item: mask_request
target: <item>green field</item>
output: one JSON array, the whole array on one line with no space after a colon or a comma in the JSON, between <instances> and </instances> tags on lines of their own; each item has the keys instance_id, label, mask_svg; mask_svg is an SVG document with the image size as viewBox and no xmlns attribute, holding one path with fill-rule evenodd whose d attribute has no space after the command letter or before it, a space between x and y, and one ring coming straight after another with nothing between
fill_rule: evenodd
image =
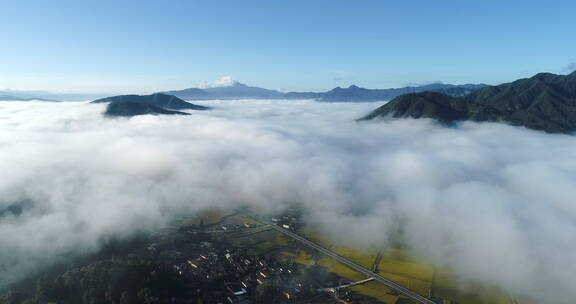
<instances>
[{"instance_id":1,"label":"green field","mask_svg":"<svg viewBox=\"0 0 576 304\"><path fill-rule=\"evenodd\" d=\"M369 249L363 250L347 247L334 247L330 249L339 255L344 257L353 262L367 269L371 269L374 262L377 254L377 250Z\"/></svg>"},{"instance_id":2,"label":"green field","mask_svg":"<svg viewBox=\"0 0 576 304\"><path fill-rule=\"evenodd\" d=\"M499 290L478 285L462 290L451 272L439 270L429 263L420 262L418 258L412 257L406 249L398 248L385 248L382 252L381 260L378 266L378 273L387 278L426 297L432 296L443 299L445 303L457 302L463 304L512 304L511 298L503 292ZM366 268L371 269L378 253L374 248L361 249L337 246L329 239L317 232L309 228L303 228L300 233L309 239ZM371 282L350 288L356 292L371 297L383 303L395 303L399 296L391 294L391 290L377 282ZM365 276L327 257L318 258L317 264L338 275L353 281L362 280ZM524 304L525 302L517 302Z\"/></svg>"},{"instance_id":3,"label":"green field","mask_svg":"<svg viewBox=\"0 0 576 304\"><path fill-rule=\"evenodd\" d=\"M214 208L215 209L211 209L204 211L200 212L192 216L188 216L184 218L175 221L175 224L181 226L201 226L208 227L220 223L225 217L233 215L235 213L234 211L218 209Z\"/></svg>"},{"instance_id":4,"label":"green field","mask_svg":"<svg viewBox=\"0 0 576 304\"><path fill-rule=\"evenodd\" d=\"M476 284L465 289L459 288L453 273L446 269L436 270L436 271L433 289L436 297L447 299L461 303L472 304L508 304L512 303L510 297L500 290ZM523 302L517 301L518 304L527 304L527 302Z\"/></svg>"},{"instance_id":5,"label":"green field","mask_svg":"<svg viewBox=\"0 0 576 304\"><path fill-rule=\"evenodd\" d=\"M371 297L380 301L387 304L390 303L394 303L398 300L398 296L390 293L393 291L380 283L376 282L369 282L362 285L355 286L351 288L352 291Z\"/></svg>"},{"instance_id":6,"label":"green field","mask_svg":"<svg viewBox=\"0 0 576 304\"><path fill-rule=\"evenodd\" d=\"M294 252L282 251L281 254L285 256L289 259L296 263L304 265L313 265L316 263L313 259L313 256L305 251L301 250L296 250L296 252Z\"/></svg>"}]
</instances>

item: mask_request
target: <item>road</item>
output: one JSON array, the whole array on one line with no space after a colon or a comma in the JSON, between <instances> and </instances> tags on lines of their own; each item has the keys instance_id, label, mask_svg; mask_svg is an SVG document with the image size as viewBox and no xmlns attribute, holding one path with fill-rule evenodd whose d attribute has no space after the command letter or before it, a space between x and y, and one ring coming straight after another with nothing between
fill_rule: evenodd
<instances>
[{"instance_id":1,"label":"road","mask_svg":"<svg viewBox=\"0 0 576 304\"><path fill-rule=\"evenodd\" d=\"M373 276L369 278L358 281L346 284L333 287L324 288L318 289L320 290L327 291L331 290L334 291L339 289L352 287L354 286L363 284L374 280Z\"/></svg>"},{"instance_id":2,"label":"road","mask_svg":"<svg viewBox=\"0 0 576 304\"><path fill-rule=\"evenodd\" d=\"M412 300L418 303L431 304L436 304L435 302L390 280L345 258L291 231L282 227L276 225L264 219L255 216L243 210L238 210L243 214L261 223L268 225L272 228L298 241L307 246L316 250L345 265L354 270L373 278L377 281L398 292L399 293L403 294Z\"/></svg>"}]
</instances>

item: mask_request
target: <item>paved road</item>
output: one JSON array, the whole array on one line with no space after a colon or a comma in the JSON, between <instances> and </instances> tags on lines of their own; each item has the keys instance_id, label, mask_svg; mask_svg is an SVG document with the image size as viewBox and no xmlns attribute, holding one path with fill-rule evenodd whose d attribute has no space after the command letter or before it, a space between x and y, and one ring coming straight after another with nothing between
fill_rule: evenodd
<instances>
[{"instance_id":1,"label":"paved road","mask_svg":"<svg viewBox=\"0 0 576 304\"><path fill-rule=\"evenodd\" d=\"M268 225L272 228L320 252L345 265L369 277L373 277L377 281L402 294L419 303L430 304L436 304L435 302L412 291L380 275L357 264L352 262L345 258L309 240L304 238L297 234L289 230L274 224L264 219L255 216L243 210L238 210L243 214L257 221Z\"/></svg>"},{"instance_id":2,"label":"paved road","mask_svg":"<svg viewBox=\"0 0 576 304\"><path fill-rule=\"evenodd\" d=\"M369 278L365 279L347 284L342 285L329 288L324 288L324 290L332 289L333 290L337 290L339 289L352 287L354 286L363 284L374 280L373 276Z\"/></svg>"}]
</instances>

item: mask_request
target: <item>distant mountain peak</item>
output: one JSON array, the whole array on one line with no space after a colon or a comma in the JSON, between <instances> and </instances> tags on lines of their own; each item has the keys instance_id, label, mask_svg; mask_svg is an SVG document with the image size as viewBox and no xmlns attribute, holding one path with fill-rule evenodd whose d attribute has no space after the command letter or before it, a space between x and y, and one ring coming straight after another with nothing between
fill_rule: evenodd
<instances>
[{"instance_id":1,"label":"distant mountain peak","mask_svg":"<svg viewBox=\"0 0 576 304\"><path fill-rule=\"evenodd\" d=\"M191 88L182 90L178 90L163 92L165 93L176 96L183 99L191 100L238 99L278 99L284 97L284 93L279 91L250 86L239 82L229 76L225 76L211 84L200 86L203 88Z\"/></svg>"},{"instance_id":2,"label":"distant mountain peak","mask_svg":"<svg viewBox=\"0 0 576 304\"><path fill-rule=\"evenodd\" d=\"M249 87L249 86L245 84L238 81L236 81L231 85L228 87Z\"/></svg>"},{"instance_id":3,"label":"distant mountain peak","mask_svg":"<svg viewBox=\"0 0 576 304\"><path fill-rule=\"evenodd\" d=\"M353 84L349 86L348 89L358 89L361 88Z\"/></svg>"}]
</instances>

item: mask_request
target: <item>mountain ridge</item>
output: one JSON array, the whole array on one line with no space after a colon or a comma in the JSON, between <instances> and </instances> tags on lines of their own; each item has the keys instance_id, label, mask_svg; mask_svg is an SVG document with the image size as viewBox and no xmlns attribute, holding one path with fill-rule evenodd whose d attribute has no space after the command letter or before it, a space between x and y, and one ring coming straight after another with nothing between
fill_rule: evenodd
<instances>
[{"instance_id":1,"label":"mountain ridge","mask_svg":"<svg viewBox=\"0 0 576 304\"><path fill-rule=\"evenodd\" d=\"M21 97L10 95L0 95L0 101L34 101L53 102L60 102L59 100L42 98L30 97Z\"/></svg>"},{"instance_id":2,"label":"mountain ridge","mask_svg":"<svg viewBox=\"0 0 576 304\"><path fill-rule=\"evenodd\" d=\"M33 100L54 102L65 101L86 101L104 97L108 94L101 93L97 94L93 93L60 93L47 91L31 90L11 90L7 89L5 90L0 90L0 98L4 99L10 97L10 101L29 101Z\"/></svg>"},{"instance_id":3,"label":"mountain ridge","mask_svg":"<svg viewBox=\"0 0 576 304\"><path fill-rule=\"evenodd\" d=\"M313 99L324 102L368 102L390 100L402 94L409 93L427 91L440 91L449 95L456 96L463 96L468 94L479 88L488 86L484 84L470 84L456 85L439 83L435 83L418 86L409 86L400 88L382 89L372 89L362 88L355 85L351 85L347 88L337 87L331 90L323 92L284 92L245 85L239 82L235 82L229 85L204 88L191 88L180 90L165 91L160 93L173 95L180 98L188 100L219 100L242 99Z\"/></svg>"},{"instance_id":4,"label":"mountain ridge","mask_svg":"<svg viewBox=\"0 0 576 304\"><path fill-rule=\"evenodd\" d=\"M249 86L239 82L233 82L227 85L202 88L190 88L179 90L165 91L160 93L172 95L181 98L191 100L219 100L242 99L280 99L283 97L284 93L277 91L257 87Z\"/></svg>"},{"instance_id":5,"label":"mountain ridge","mask_svg":"<svg viewBox=\"0 0 576 304\"><path fill-rule=\"evenodd\" d=\"M465 120L478 121L502 122L517 126L522 126L551 133L568 133L576 131L576 72L568 75L559 75L548 73L540 73L528 78L519 79L509 83L481 88L465 96L455 97L440 93L425 92L402 95L376 109L360 120L369 120L380 118L431 118L441 122L448 123Z\"/></svg>"},{"instance_id":6,"label":"mountain ridge","mask_svg":"<svg viewBox=\"0 0 576 304\"><path fill-rule=\"evenodd\" d=\"M426 91L440 91L449 95L462 96L470 93L477 89L488 86L484 84L472 84L456 85L440 83L434 83L420 86L409 86L400 88L380 89L367 89L352 85L347 88L338 87L332 90L327 92L320 97L317 101L336 102L365 102L390 100L403 94L414 93Z\"/></svg>"}]
</instances>

